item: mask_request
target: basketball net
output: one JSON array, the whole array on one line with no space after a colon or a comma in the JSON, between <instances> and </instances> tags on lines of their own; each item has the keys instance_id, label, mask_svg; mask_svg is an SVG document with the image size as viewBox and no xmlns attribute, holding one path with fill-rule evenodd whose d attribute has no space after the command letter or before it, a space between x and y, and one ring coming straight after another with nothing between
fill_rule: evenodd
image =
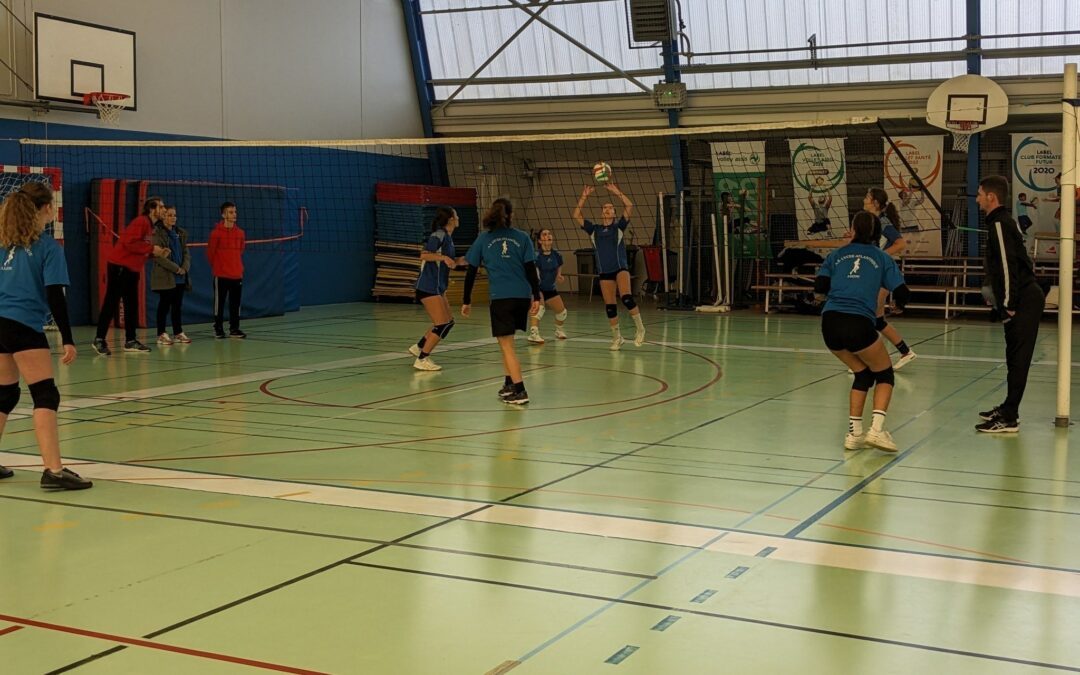
<instances>
[{"instance_id":1,"label":"basketball net","mask_svg":"<svg viewBox=\"0 0 1080 675\"><path fill-rule=\"evenodd\" d=\"M120 112L126 108L130 103L132 97L128 96L101 92L89 94L85 97L97 108L100 121L114 126L119 124Z\"/></svg>"},{"instance_id":2,"label":"basketball net","mask_svg":"<svg viewBox=\"0 0 1080 675\"><path fill-rule=\"evenodd\" d=\"M978 123L973 121L957 121L948 123L949 128L953 138L953 150L963 152L968 152L970 140L972 135L977 132L978 127Z\"/></svg>"}]
</instances>

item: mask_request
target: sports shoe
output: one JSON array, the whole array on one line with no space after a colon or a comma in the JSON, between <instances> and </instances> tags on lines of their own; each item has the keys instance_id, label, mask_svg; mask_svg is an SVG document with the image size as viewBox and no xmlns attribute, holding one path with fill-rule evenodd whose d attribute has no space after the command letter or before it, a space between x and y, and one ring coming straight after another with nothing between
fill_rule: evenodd
<instances>
[{"instance_id":1,"label":"sports shoe","mask_svg":"<svg viewBox=\"0 0 1080 675\"><path fill-rule=\"evenodd\" d=\"M901 356L893 366L893 370L898 370L902 368L918 357L914 351L910 351L906 354Z\"/></svg>"},{"instance_id":2,"label":"sports shoe","mask_svg":"<svg viewBox=\"0 0 1080 675\"><path fill-rule=\"evenodd\" d=\"M111 352L107 342L103 339L95 338L92 343L92 346L95 352L99 355L110 356Z\"/></svg>"},{"instance_id":3,"label":"sports shoe","mask_svg":"<svg viewBox=\"0 0 1080 675\"><path fill-rule=\"evenodd\" d=\"M982 420L986 421L990 421L995 419L1001 416L1001 406L996 406L990 410L979 412L978 415Z\"/></svg>"},{"instance_id":4,"label":"sports shoe","mask_svg":"<svg viewBox=\"0 0 1080 675\"><path fill-rule=\"evenodd\" d=\"M871 428L865 435L865 440L866 444L881 450L888 452L896 452L898 448L890 433L884 430L878 431Z\"/></svg>"},{"instance_id":5,"label":"sports shoe","mask_svg":"<svg viewBox=\"0 0 1080 675\"><path fill-rule=\"evenodd\" d=\"M557 339L564 340L569 338L562 327L556 326L554 332L554 334Z\"/></svg>"},{"instance_id":6,"label":"sports shoe","mask_svg":"<svg viewBox=\"0 0 1080 675\"><path fill-rule=\"evenodd\" d=\"M160 345L170 345L174 344L174 340L167 333L163 333L157 336L157 343Z\"/></svg>"},{"instance_id":7,"label":"sports shoe","mask_svg":"<svg viewBox=\"0 0 1080 675\"><path fill-rule=\"evenodd\" d=\"M865 448L865 435L858 435L851 433L847 433L844 440L844 448L848 450L857 450Z\"/></svg>"},{"instance_id":8,"label":"sports shoe","mask_svg":"<svg viewBox=\"0 0 1080 675\"><path fill-rule=\"evenodd\" d=\"M0 466L0 479L9 478L14 476L14 471L3 466Z\"/></svg>"},{"instance_id":9,"label":"sports shoe","mask_svg":"<svg viewBox=\"0 0 1080 675\"><path fill-rule=\"evenodd\" d=\"M608 349L612 351L617 351L621 349L621 346L625 343L625 339L621 336L613 339L611 344Z\"/></svg>"},{"instance_id":10,"label":"sports shoe","mask_svg":"<svg viewBox=\"0 0 1080 675\"><path fill-rule=\"evenodd\" d=\"M512 384L505 384L498 392L499 399L504 399L514 393L514 388Z\"/></svg>"},{"instance_id":11,"label":"sports shoe","mask_svg":"<svg viewBox=\"0 0 1080 675\"><path fill-rule=\"evenodd\" d=\"M643 345L645 341L645 330L636 330L634 340L634 345L639 347Z\"/></svg>"},{"instance_id":12,"label":"sports shoe","mask_svg":"<svg viewBox=\"0 0 1080 675\"><path fill-rule=\"evenodd\" d=\"M83 478L74 472L64 467L60 472L54 472L48 469L44 469L40 483L41 487L45 489L76 490L87 489L93 486L92 481Z\"/></svg>"},{"instance_id":13,"label":"sports shoe","mask_svg":"<svg viewBox=\"0 0 1080 675\"><path fill-rule=\"evenodd\" d=\"M125 352L144 353L150 352L152 350L138 340L131 340L124 343L123 349Z\"/></svg>"},{"instance_id":14,"label":"sports shoe","mask_svg":"<svg viewBox=\"0 0 1080 675\"><path fill-rule=\"evenodd\" d=\"M975 426L976 431L987 433L1017 433L1019 430L1019 420L1007 420L999 415L990 420L984 422Z\"/></svg>"},{"instance_id":15,"label":"sports shoe","mask_svg":"<svg viewBox=\"0 0 1080 675\"><path fill-rule=\"evenodd\" d=\"M215 339L223 339L227 338L227 334L222 330L219 330L215 329L214 334Z\"/></svg>"},{"instance_id":16,"label":"sports shoe","mask_svg":"<svg viewBox=\"0 0 1080 675\"><path fill-rule=\"evenodd\" d=\"M421 353L421 349L415 344L413 344L408 348L408 352L414 356L414 357L419 358Z\"/></svg>"},{"instance_id":17,"label":"sports shoe","mask_svg":"<svg viewBox=\"0 0 1080 675\"><path fill-rule=\"evenodd\" d=\"M425 371L438 371L442 369L439 365L436 364L429 358L422 359L418 358L414 361L413 367L418 370Z\"/></svg>"},{"instance_id":18,"label":"sports shoe","mask_svg":"<svg viewBox=\"0 0 1080 675\"><path fill-rule=\"evenodd\" d=\"M524 389L520 391L513 391L502 399L504 403L515 405L521 405L529 402L529 398L527 393Z\"/></svg>"},{"instance_id":19,"label":"sports shoe","mask_svg":"<svg viewBox=\"0 0 1080 675\"><path fill-rule=\"evenodd\" d=\"M174 335L173 338L174 342L184 344L189 344L193 341L184 333L182 332Z\"/></svg>"},{"instance_id":20,"label":"sports shoe","mask_svg":"<svg viewBox=\"0 0 1080 675\"><path fill-rule=\"evenodd\" d=\"M247 334L241 330L238 329L234 330L230 330L228 337L236 339L245 339L247 336Z\"/></svg>"},{"instance_id":21,"label":"sports shoe","mask_svg":"<svg viewBox=\"0 0 1080 675\"><path fill-rule=\"evenodd\" d=\"M540 334L538 327L532 327L529 331L527 336L527 340L531 343L538 344L542 344L546 341L544 339Z\"/></svg>"}]
</instances>

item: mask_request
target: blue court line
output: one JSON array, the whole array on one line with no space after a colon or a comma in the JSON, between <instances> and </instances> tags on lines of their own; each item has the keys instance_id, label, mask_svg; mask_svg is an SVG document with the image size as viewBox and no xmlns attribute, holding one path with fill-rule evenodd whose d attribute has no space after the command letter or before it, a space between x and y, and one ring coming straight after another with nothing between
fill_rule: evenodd
<instances>
[{"instance_id":1,"label":"blue court line","mask_svg":"<svg viewBox=\"0 0 1080 675\"><path fill-rule=\"evenodd\" d=\"M678 621L682 617L675 615L668 615L668 616L653 626L651 630L663 632L664 631Z\"/></svg>"},{"instance_id":2,"label":"blue court line","mask_svg":"<svg viewBox=\"0 0 1080 675\"><path fill-rule=\"evenodd\" d=\"M738 566L726 575L726 578L732 579L736 579L749 570L750 568L746 566Z\"/></svg>"},{"instance_id":3,"label":"blue court line","mask_svg":"<svg viewBox=\"0 0 1080 675\"><path fill-rule=\"evenodd\" d=\"M703 603L714 595L718 592L714 589L706 589L690 600L691 603L695 603L699 604Z\"/></svg>"},{"instance_id":4,"label":"blue court line","mask_svg":"<svg viewBox=\"0 0 1080 675\"><path fill-rule=\"evenodd\" d=\"M606 664L618 665L640 648L633 645L627 645L605 660Z\"/></svg>"}]
</instances>

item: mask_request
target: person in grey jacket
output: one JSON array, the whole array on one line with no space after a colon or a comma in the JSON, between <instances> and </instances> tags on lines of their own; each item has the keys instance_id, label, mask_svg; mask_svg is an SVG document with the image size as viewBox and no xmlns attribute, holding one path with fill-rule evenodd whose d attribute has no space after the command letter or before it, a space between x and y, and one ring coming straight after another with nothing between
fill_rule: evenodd
<instances>
[{"instance_id":1,"label":"person in grey jacket","mask_svg":"<svg viewBox=\"0 0 1080 675\"><path fill-rule=\"evenodd\" d=\"M186 344L191 342L184 332L182 325L182 307L184 291L190 290L189 274L191 259L187 243L187 234L185 230L176 225L177 215L175 206L169 205L162 220L155 224L151 241L169 252L167 256L154 256L151 274L151 289L159 295L157 311L157 341L159 345L171 345L178 342ZM165 319L171 310L173 337L165 331Z\"/></svg>"}]
</instances>

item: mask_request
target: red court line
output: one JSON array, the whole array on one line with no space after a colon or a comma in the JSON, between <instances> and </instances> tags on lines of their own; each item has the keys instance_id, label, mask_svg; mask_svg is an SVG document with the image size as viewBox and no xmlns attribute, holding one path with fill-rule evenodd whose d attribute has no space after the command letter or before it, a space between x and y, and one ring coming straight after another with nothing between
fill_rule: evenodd
<instances>
[{"instance_id":1,"label":"red court line","mask_svg":"<svg viewBox=\"0 0 1080 675\"><path fill-rule=\"evenodd\" d=\"M18 629L23 626L27 626L103 640L126 645L135 646L230 663L249 666L273 671L303 675L329 675L323 672L291 667L272 663L189 648L141 639L121 636L67 626L0 614L0 620L21 625L14 628Z\"/></svg>"},{"instance_id":2,"label":"red court line","mask_svg":"<svg viewBox=\"0 0 1080 675\"><path fill-rule=\"evenodd\" d=\"M24 627L20 625L14 625L16 626L11 626L7 628L0 630L0 637L17 631L22 629Z\"/></svg>"}]
</instances>

